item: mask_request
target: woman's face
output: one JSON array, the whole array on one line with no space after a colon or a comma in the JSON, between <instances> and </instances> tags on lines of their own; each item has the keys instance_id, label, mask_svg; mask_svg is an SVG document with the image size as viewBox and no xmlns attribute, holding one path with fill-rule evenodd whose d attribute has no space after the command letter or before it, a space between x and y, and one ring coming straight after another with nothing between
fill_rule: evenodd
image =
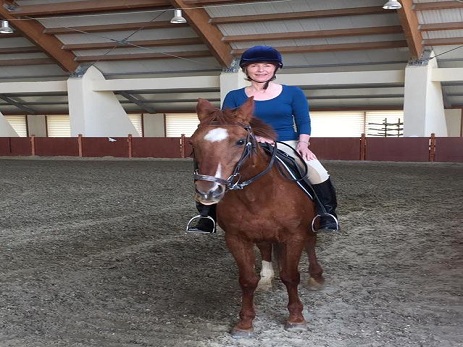
<instances>
[{"instance_id":1,"label":"woman's face","mask_svg":"<svg viewBox=\"0 0 463 347\"><path fill-rule=\"evenodd\" d=\"M276 66L271 63L263 62L261 63L255 63L251 64L246 67L246 74L253 80L259 82L265 82L271 79L273 76L276 70Z\"/></svg>"}]
</instances>

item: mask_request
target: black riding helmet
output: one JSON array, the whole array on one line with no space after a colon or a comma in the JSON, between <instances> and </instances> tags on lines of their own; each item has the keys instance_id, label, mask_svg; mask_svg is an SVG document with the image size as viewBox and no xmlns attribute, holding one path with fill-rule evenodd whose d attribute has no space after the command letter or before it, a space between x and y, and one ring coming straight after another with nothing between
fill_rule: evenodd
<instances>
[{"instance_id":1,"label":"black riding helmet","mask_svg":"<svg viewBox=\"0 0 463 347\"><path fill-rule=\"evenodd\" d=\"M240 61L240 67L243 68L253 63L257 63L266 62L275 64L279 68L283 67L282 57L280 53L275 48L268 46L255 46L246 50L242 55Z\"/></svg>"},{"instance_id":2,"label":"black riding helmet","mask_svg":"<svg viewBox=\"0 0 463 347\"><path fill-rule=\"evenodd\" d=\"M271 79L265 82L258 82L261 83L265 83L264 89L267 89L270 81L274 80L276 78L275 74L278 69L283 67L282 57L279 51L272 47L268 46L255 46L246 50L242 55L240 61L240 66L247 76L247 80L251 81L252 79L247 75L246 68L249 65L255 63L271 63L275 65L276 69L274 74Z\"/></svg>"}]
</instances>

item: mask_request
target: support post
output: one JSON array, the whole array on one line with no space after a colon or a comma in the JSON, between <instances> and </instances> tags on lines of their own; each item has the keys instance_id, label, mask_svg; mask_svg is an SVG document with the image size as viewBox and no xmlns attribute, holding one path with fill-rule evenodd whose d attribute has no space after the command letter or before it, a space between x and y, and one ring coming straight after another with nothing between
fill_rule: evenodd
<instances>
[{"instance_id":1,"label":"support post","mask_svg":"<svg viewBox=\"0 0 463 347\"><path fill-rule=\"evenodd\" d=\"M367 145L365 133L363 133L361 134L360 143L360 158L359 158L361 161L366 160L366 147Z\"/></svg>"},{"instance_id":2,"label":"support post","mask_svg":"<svg viewBox=\"0 0 463 347\"><path fill-rule=\"evenodd\" d=\"M127 143L128 141L128 157L131 158L132 158L132 134L128 134Z\"/></svg>"},{"instance_id":3,"label":"support post","mask_svg":"<svg viewBox=\"0 0 463 347\"><path fill-rule=\"evenodd\" d=\"M430 162L434 162L435 161L436 147L436 138L435 133L432 133L430 138L429 141L429 160Z\"/></svg>"},{"instance_id":4,"label":"support post","mask_svg":"<svg viewBox=\"0 0 463 347\"><path fill-rule=\"evenodd\" d=\"M185 158L185 147L186 139L185 134L181 134L180 143L180 156L181 158Z\"/></svg>"},{"instance_id":5,"label":"support post","mask_svg":"<svg viewBox=\"0 0 463 347\"><path fill-rule=\"evenodd\" d=\"M35 135L31 135L30 137L31 147L31 155L34 156L36 155L36 150Z\"/></svg>"},{"instance_id":6,"label":"support post","mask_svg":"<svg viewBox=\"0 0 463 347\"><path fill-rule=\"evenodd\" d=\"M82 134L78 134L78 139L77 137L78 145L78 153L79 157L82 157L83 156L82 141Z\"/></svg>"}]
</instances>

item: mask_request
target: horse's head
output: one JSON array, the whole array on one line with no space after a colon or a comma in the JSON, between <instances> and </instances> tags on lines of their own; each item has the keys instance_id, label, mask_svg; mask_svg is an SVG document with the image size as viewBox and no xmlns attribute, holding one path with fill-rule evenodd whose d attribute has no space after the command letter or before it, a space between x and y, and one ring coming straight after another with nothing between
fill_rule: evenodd
<instances>
[{"instance_id":1,"label":"horse's head","mask_svg":"<svg viewBox=\"0 0 463 347\"><path fill-rule=\"evenodd\" d=\"M195 178L195 197L198 202L207 205L216 203L222 199L228 186L234 179L234 175L239 175L237 168L252 149L256 147L256 141L251 129L251 124L256 121L253 117L254 101L250 97L241 107L229 110L221 110L215 107L207 100L199 99L197 106L197 112L200 123L197 129L191 137L191 143L193 148L196 167ZM270 128L268 133L273 133Z\"/></svg>"}]
</instances>

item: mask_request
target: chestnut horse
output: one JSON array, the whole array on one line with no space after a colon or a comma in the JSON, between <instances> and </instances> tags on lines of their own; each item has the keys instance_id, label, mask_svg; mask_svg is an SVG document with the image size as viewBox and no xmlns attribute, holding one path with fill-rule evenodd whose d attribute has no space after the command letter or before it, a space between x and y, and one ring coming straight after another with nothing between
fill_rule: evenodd
<instances>
[{"instance_id":1,"label":"chestnut horse","mask_svg":"<svg viewBox=\"0 0 463 347\"><path fill-rule=\"evenodd\" d=\"M200 123L191 138L194 156L197 166L194 176L195 182L195 200L206 205L217 204L217 222L224 231L226 243L236 262L239 270L239 281L242 292L240 319L231 332L235 337L248 336L252 334L255 315L254 302L254 293L258 285L259 279L255 269L256 259L254 244L260 249L263 262L262 276L274 272L270 265L272 243L277 245L279 260L279 275L287 290L289 315L285 329L306 329L306 323L302 313L303 307L298 294L298 286L300 282L299 263L304 248L308 251L310 276L317 283L323 283L322 269L317 261L315 253L316 234L311 230L311 223L316 214L315 204L294 182L285 177L277 166L274 156L268 154L256 141L256 135L275 139L276 135L271 127L253 117L254 101L251 97L241 107L231 110L220 110L204 99L198 99L197 112Z\"/></svg>"}]
</instances>

